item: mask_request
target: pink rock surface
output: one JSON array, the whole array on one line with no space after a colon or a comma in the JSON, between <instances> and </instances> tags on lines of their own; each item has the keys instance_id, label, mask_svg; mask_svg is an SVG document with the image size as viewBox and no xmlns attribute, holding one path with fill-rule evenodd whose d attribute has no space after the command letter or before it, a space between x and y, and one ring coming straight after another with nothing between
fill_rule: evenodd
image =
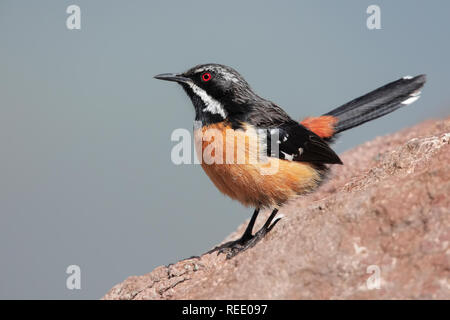
<instances>
[{"instance_id":1,"label":"pink rock surface","mask_svg":"<svg viewBox=\"0 0 450 320\"><path fill-rule=\"evenodd\" d=\"M146 275L130 277L110 290L102 299L439 299L450 299L450 200L450 119L426 122L391 135L377 138L340 155L345 166L334 166L329 180L315 193L300 198L283 207L281 211L285 216L264 240L229 261L223 255L209 254L181 261L173 265L158 267ZM369 266L379 270L380 288L375 290L366 284L374 277ZM237 238L245 228L244 224L225 240ZM257 229L265 219L260 217Z\"/></svg>"}]
</instances>

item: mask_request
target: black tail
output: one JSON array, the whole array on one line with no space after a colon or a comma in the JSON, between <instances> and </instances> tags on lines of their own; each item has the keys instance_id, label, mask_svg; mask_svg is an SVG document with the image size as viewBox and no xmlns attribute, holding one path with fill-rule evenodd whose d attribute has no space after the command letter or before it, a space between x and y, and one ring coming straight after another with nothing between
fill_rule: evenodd
<instances>
[{"instance_id":1,"label":"black tail","mask_svg":"<svg viewBox=\"0 0 450 320\"><path fill-rule=\"evenodd\" d=\"M426 82L426 75L421 75L414 77L406 77L390 83L367 94L351 101L325 114L339 118L335 127L336 134L387 114L405 105L411 104L420 97L420 90Z\"/></svg>"}]
</instances>

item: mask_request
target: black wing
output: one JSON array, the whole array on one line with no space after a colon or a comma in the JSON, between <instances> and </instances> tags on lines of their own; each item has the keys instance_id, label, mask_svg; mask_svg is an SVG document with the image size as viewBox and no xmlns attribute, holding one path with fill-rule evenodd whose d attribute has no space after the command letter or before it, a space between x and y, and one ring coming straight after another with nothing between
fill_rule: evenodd
<instances>
[{"instance_id":1,"label":"black wing","mask_svg":"<svg viewBox=\"0 0 450 320\"><path fill-rule=\"evenodd\" d=\"M300 124L293 121L292 123L284 124L277 128L267 129L268 134L267 145L267 155L270 156L288 160L327 164L342 164L342 162L338 156L329 146L326 142L314 133L310 131Z\"/></svg>"},{"instance_id":2,"label":"black wing","mask_svg":"<svg viewBox=\"0 0 450 320\"><path fill-rule=\"evenodd\" d=\"M249 124L258 129L265 129L267 134L267 155L270 156L288 160L327 164L343 164L337 154L329 147L327 143L314 133L289 117L285 111L272 102L266 100L253 105L253 110L246 114L244 121Z\"/></svg>"}]
</instances>

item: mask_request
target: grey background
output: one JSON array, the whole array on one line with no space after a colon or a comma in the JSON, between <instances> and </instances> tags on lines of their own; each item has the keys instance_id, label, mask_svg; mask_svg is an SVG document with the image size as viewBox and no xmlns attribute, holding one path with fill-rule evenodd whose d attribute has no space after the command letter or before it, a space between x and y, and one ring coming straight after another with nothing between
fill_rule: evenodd
<instances>
[{"instance_id":1,"label":"grey background","mask_svg":"<svg viewBox=\"0 0 450 320\"><path fill-rule=\"evenodd\" d=\"M449 1L124 1L0 1L0 298L98 298L127 276L147 273L157 266L202 253L219 242L252 212L224 197L217 191L198 165L175 166L170 162L171 134L175 128L192 128L193 108L179 86L152 79L156 73L182 71L198 63L217 62L233 66L242 73L257 92L282 106L294 117L318 115L401 76L427 73L429 81L421 99L416 103L393 114L342 135L334 149L340 152L365 141L433 117L443 117L449 114ZM82 11L82 30L69 32L65 27L66 9L69 4L78 4ZM78 264L82 271L82 290L69 291L65 288L66 266ZM382 30L369 31L366 27L366 7L374 3L381 6Z\"/></svg>"}]
</instances>

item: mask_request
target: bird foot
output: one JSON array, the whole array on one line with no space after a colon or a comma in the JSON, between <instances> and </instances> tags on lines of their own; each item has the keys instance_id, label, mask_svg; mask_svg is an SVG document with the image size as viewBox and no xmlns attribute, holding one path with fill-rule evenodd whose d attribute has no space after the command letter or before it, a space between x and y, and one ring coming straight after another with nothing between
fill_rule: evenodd
<instances>
[{"instance_id":1,"label":"bird foot","mask_svg":"<svg viewBox=\"0 0 450 320\"><path fill-rule=\"evenodd\" d=\"M243 234L242 237L236 240L225 243L207 252L210 253L217 251L217 255L222 254L226 254L226 258L230 259L234 257L238 254L254 246L265 237L267 233L269 233L276 224L282 217L281 216L276 218L273 222L268 220L264 226L258 231L253 235L246 233Z\"/></svg>"}]
</instances>

